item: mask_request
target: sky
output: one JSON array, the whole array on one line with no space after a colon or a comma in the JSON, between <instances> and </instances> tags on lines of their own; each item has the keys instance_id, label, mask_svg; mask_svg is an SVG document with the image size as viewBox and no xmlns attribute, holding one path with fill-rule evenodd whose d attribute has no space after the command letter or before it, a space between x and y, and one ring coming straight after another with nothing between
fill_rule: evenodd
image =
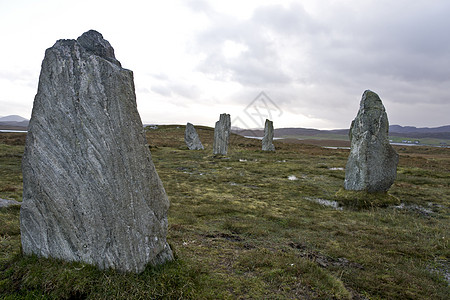
<instances>
[{"instance_id":1,"label":"sky","mask_svg":"<svg viewBox=\"0 0 450 300\"><path fill-rule=\"evenodd\" d=\"M224 1L193 0L177 1L128 1L0 0L0 116L17 115L30 118L39 78L40 68L46 50L60 39L74 39L90 29L98 30L114 47L116 56L124 68L132 70L134 75L138 109L144 124L184 124L188 122L198 125L214 126L221 113L230 113L233 126L244 128L262 128L266 118L273 119L275 128L300 127L324 129L348 128L357 113L361 96L368 88L380 96L386 109L390 124L424 127L450 125L450 0L313 0L291 1L254 0Z\"/></svg>"}]
</instances>

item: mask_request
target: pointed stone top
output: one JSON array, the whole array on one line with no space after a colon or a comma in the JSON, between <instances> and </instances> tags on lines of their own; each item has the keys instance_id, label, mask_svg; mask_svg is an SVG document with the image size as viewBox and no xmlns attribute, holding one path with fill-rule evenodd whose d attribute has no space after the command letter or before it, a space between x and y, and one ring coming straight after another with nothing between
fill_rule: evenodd
<instances>
[{"instance_id":1,"label":"pointed stone top","mask_svg":"<svg viewBox=\"0 0 450 300\"><path fill-rule=\"evenodd\" d=\"M103 58L120 67L122 66L119 61L115 58L114 49L108 41L103 38L102 34L94 30L89 30L78 37L77 42L88 52L94 54Z\"/></svg>"},{"instance_id":2,"label":"pointed stone top","mask_svg":"<svg viewBox=\"0 0 450 300\"><path fill-rule=\"evenodd\" d=\"M384 107L380 98L376 93L370 90L365 90L362 96L360 104L360 108L369 109L380 109L384 110Z\"/></svg>"}]
</instances>

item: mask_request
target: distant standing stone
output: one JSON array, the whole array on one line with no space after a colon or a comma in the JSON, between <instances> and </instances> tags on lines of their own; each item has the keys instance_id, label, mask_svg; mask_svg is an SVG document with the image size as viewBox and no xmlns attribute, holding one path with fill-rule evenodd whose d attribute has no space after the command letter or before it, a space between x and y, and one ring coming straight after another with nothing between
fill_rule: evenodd
<instances>
[{"instance_id":1,"label":"distant standing stone","mask_svg":"<svg viewBox=\"0 0 450 300\"><path fill-rule=\"evenodd\" d=\"M187 123L185 133L185 140L187 147L188 145L189 150L203 150L204 148L200 140L195 128L192 123Z\"/></svg>"},{"instance_id":2,"label":"distant standing stone","mask_svg":"<svg viewBox=\"0 0 450 300\"><path fill-rule=\"evenodd\" d=\"M393 183L396 177L397 166L399 158L397 153L389 143L388 135L389 125L387 115L381 100L377 94L367 89L362 96L358 113L351 125L349 135L351 143L351 148L345 172L345 180L344 185L346 190L364 190L368 192L376 192L387 191Z\"/></svg>"},{"instance_id":3,"label":"distant standing stone","mask_svg":"<svg viewBox=\"0 0 450 300\"><path fill-rule=\"evenodd\" d=\"M166 240L168 222L167 215L169 201L151 158L141 120L137 110L132 70L123 69L115 58L113 48L98 32L90 30L76 40L60 40L47 50L42 65L38 89L29 126L22 166L23 176L23 200L20 217L22 247L24 253L57 258L69 261L79 261L95 265L102 269L112 268L121 271L142 272L148 263L155 265L173 259L172 252Z\"/></svg>"},{"instance_id":4,"label":"distant standing stone","mask_svg":"<svg viewBox=\"0 0 450 300\"><path fill-rule=\"evenodd\" d=\"M226 155L227 153L229 138L231 130L231 124L230 115L223 113L220 117L219 121L216 122L215 127L214 133L213 152L214 155Z\"/></svg>"},{"instance_id":5,"label":"distant standing stone","mask_svg":"<svg viewBox=\"0 0 450 300\"><path fill-rule=\"evenodd\" d=\"M275 151L275 148L273 144L274 129L273 128L273 122L267 119L266 118L264 132L264 136L262 140L262 150L265 151Z\"/></svg>"}]
</instances>

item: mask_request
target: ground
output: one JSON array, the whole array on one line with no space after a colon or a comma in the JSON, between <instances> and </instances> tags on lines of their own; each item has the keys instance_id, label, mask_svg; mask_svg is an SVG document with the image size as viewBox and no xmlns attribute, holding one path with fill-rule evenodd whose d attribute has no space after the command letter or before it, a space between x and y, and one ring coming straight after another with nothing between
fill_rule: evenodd
<instances>
[{"instance_id":1,"label":"ground","mask_svg":"<svg viewBox=\"0 0 450 300\"><path fill-rule=\"evenodd\" d=\"M275 141L276 153L260 151L260 141L232 135L227 157L212 157L213 129L205 127L196 128L206 150L189 151L183 142L184 126L173 125L149 129L147 135L154 162L170 200L168 240L177 258L172 262L156 268L149 267L141 274L122 274L112 270L100 271L90 265L23 256L20 247L19 208L0 208L0 295L7 299L27 298L86 298L99 299L122 298L132 299L153 298L229 299L447 299L450 293L449 282L450 149L433 147L396 147L400 157L397 179L389 193L401 201L399 205L352 207L336 204L336 194L343 186L348 149L330 149L315 145ZM21 200L22 189L20 163L24 142L24 134L0 134L0 198Z\"/></svg>"}]
</instances>

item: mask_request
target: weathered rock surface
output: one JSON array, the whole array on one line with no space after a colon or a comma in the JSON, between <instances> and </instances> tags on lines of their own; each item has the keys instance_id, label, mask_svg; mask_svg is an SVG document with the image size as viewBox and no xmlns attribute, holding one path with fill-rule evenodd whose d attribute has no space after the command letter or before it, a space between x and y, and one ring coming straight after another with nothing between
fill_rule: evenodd
<instances>
[{"instance_id":1,"label":"weathered rock surface","mask_svg":"<svg viewBox=\"0 0 450 300\"><path fill-rule=\"evenodd\" d=\"M262 140L262 150L265 151L275 151L275 148L273 144L274 129L273 128L273 122L267 119L266 118L264 132L264 136Z\"/></svg>"},{"instance_id":2,"label":"weathered rock surface","mask_svg":"<svg viewBox=\"0 0 450 300\"><path fill-rule=\"evenodd\" d=\"M188 145L189 150L203 150L204 148L201 142L193 124L189 123L187 123L185 133L185 140L187 147Z\"/></svg>"},{"instance_id":3,"label":"weathered rock surface","mask_svg":"<svg viewBox=\"0 0 450 300\"><path fill-rule=\"evenodd\" d=\"M223 113L220 117L219 121L216 122L215 127L214 133L213 152L214 155L226 155L227 153L229 138L231 130L231 122L230 115Z\"/></svg>"},{"instance_id":4,"label":"weathered rock surface","mask_svg":"<svg viewBox=\"0 0 450 300\"><path fill-rule=\"evenodd\" d=\"M364 190L370 192L379 192L388 190L395 180L398 161L398 155L389 143L388 136L389 125L387 115L381 100L377 94L367 89L362 96L358 113L351 125L349 136L351 141L351 149L345 172L345 180L344 185L346 190Z\"/></svg>"},{"instance_id":5,"label":"weathered rock surface","mask_svg":"<svg viewBox=\"0 0 450 300\"><path fill-rule=\"evenodd\" d=\"M47 50L42 65L38 89L29 126L22 166L23 176L23 200L20 216L22 247L25 254L34 254L45 257L53 257L69 261L80 261L96 265L102 269L111 268L123 271L141 272L149 262L152 266L172 259L172 252L166 240L169 202L161 181L154 167L136 104L133 76L132 70L123 69L115 58L113 49L100 33L90 30L76 40L60 40Z\"/></svg>"}]
</instances>

